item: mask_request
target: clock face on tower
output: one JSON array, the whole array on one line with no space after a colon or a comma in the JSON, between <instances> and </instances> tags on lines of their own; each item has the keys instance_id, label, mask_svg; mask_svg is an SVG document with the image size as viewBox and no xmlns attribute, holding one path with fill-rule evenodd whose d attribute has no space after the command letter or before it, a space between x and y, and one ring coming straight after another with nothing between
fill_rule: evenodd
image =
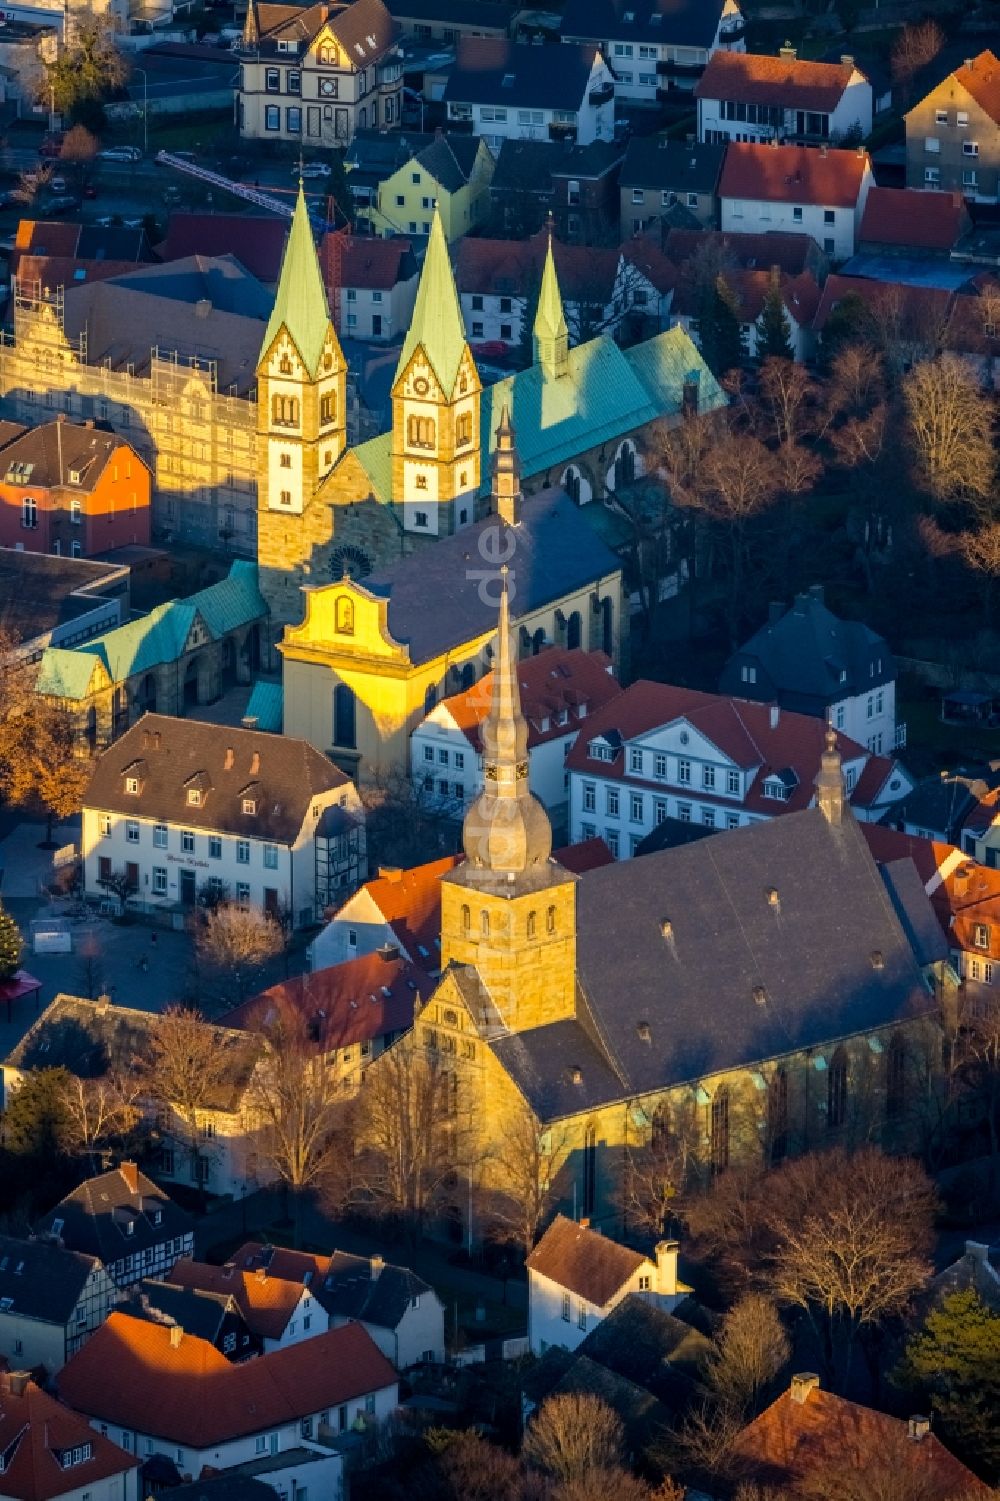
<instances>
[{"instance_id":1,"label":"clock face on tower","mask_svg":"<svg viewBox=\"0 0 1000 1501\"><path fill-rule=\"evenodd\" d=\"M429 389L429 383L427 379L423 377L417 377L414 381L413 386L415 393L421 396L426 395Z\"/></svg>"}]
</instances>

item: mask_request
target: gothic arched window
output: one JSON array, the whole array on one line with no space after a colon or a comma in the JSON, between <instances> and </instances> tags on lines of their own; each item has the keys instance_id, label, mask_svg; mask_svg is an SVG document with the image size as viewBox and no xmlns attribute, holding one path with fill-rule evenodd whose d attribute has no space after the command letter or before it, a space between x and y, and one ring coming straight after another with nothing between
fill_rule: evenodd
<instances>
[{"instance_id":1,"label":"gothic arched window","mask_svg":"<svg viewBox=\"0 0 1000 1501\"><path fill-rule=\"evenodd\" d=\"M272 422L278 426L296 427L299 423L299 402L297 397L283 395L275 395L272 399Z\"/></svg>"},{"instance_id":2,"label":"gothic arched window","mask_svg":"<svg viewBox=\"0 0 1000 1501\"><path fill-rule=\"evenodd\" d=\"M841 1046L835 1051L828 1070L827 1127L832 1130L844 1126L847 1116L848 1094L848 1067L846 1050Z\"/></svg>"},{"instance_id":3,"label":"gothic arched window","mask_svg":"<svg viewBox=\"0 0 1000 1501\"><path fill-rule=\"evenodd\" d=\"M536 937L536 913L532 911L528 913L527 922L527 937L530 939Z\"/></svg>"},{"instance_id":4,"label":"gothic arched window","mask_svg":"<svg viewBox=\"0 0 1000 1501\"><path fill-rule=\"evenodd\" d=\"M436 434L436 425L432 418L423 416L409 415L407 423L407 441L410 446L431 449L435 448Z\"/></svg>"},{"instance_id":5,"label":"gothic arched window","mask_svg":"<svg viewBox=\"0 0 1000 1501\"><path fill-rule=\"evenodd\" d=\"M717 1174L726 1170L729 1166L730 1144L730 1101L728 1088L724 1085L716 1091L711 1106L711 1164L713 1173Z\"/></svg>"}]
</instances>

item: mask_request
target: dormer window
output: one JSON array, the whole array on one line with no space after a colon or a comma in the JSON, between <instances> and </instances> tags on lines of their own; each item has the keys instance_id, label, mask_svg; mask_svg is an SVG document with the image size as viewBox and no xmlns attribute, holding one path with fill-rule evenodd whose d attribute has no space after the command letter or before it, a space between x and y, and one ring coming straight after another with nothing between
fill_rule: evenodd
<instances>
[{"instance_id":1,"label":"dormer window","mask_svg":"<svg viewBox=\"0 0 1000 1501\"><path fill-rule=\"evenodd\" d=\"M139 779L136 777L126 777L125 782L125 791L127 795L138 795L140 790Z\"/></svg>"},{"instance_id":2,"label":"dormer window","mask_svg":"<svg viewBox=\"0 0 1000 1501\"><path fill-rule=\"evenodd\" d=\"M257 810L257 803L255 798L245 796L242 800L242 812L246 815L255 815Z\"/></svg>"},{"instance_id":3,"label":"dormer window","mask_svg":"<svg viewBox=\"0 0 1000 1501\"><path fill-rule=\"evenodd\" d=\"M160 1226L162 1223L162 1210L158 1208L153 1211L152 1217L154 1226Z\"/></svg>"},{"instance_id":4,"label":"dormer window","mask_svg":"<svg viewBox=\"0 0 1000 1501\"><path fill-rule=\"evenodd\" d=\"M605 762L611 762L614 758L614 752L611 746L605 742L598 740L593 740L589 746L589 752L590 758Z\"/></svg>"},{"instance_id":5,"label":"dormer window","mask_svg":"<svg viewBox=\"0 0 1000 1501\"><path fill-rule=\"evenodd\" d=\"M187 803L191 806L201 806L202 800L202 794L199 788L189 788L187 791Z\"/></svg>"},{"instance_id":6,"label":"dormer window","mask_svg":"<svg viewBox=\"0 0 1000 1501\"><path fill-rule=\"evenodd\" d=\"M988 951L990 948L990 941L991 937L989 924L976 923L974 929L974 946L979 949Z\"/></svg>"},{"instance_id":7,"label":"dormer window","mask_svg":"<svg viewBox=\"0 0 1000 1501\"><path fill-rule=\"evenodd\" d=\"M135 1221L131 1219L125 1222L124 1230L127 1237L134 1235L135 1225Z\"/></svg>"}]
</instances>

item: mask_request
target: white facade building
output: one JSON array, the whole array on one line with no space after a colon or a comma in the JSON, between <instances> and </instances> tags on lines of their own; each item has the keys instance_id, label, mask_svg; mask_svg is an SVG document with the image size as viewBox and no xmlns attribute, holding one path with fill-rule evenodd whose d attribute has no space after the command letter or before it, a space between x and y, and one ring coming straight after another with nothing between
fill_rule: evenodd
<instances>
[{"instance_id":1,"label":"white facade building","mask_svg":"<svg viewBox=\"0 0 1000 1501\"><path fill-rule=\"evenodd\" d=\"M686 3L668 5L664 0L636 0L635 6L594 6L591 0L568 0L561 30L563 42L597 41L612 65L619 97L653 106L671 91L690 91L713 55L720 49L742 51L745 47L745 28L737 0L690 0ZM609 36L594 36L593 23L598 16L614 28Z\"/></svg>"},{"instance_id":2,"label":"white facade building","mask_svg":"<svg viewBox=\"0 0 1000 1501\"><path fill-rule=\"evenodd\" d=\"M814 144L836 144L852 137L859 142L871 133L873 117L873 89L867 79L846 55L839 65L797 60L794 48L782 48L779 57L742 53L716 53L696 87L699 142L769 142L773 140Z\"/></svg>"},{"instance_id":3,"label":"white facade building","mask_svg":"<svg viewBox=\"0 0 1000 1501\"><path fill-rule=\"evenodd\" d=\"M468 37L460 39L456 65L445 90L449 129L470 129L497 154L504 139L570 140L581 146L614 139L614 77L599 49L589 45L562 48L553 58L549 48L490 39Z\"/></svg>"},{"instance_id":4,"label":"white facade building","mask_svg":"<svg viewBox=\"0 0 1000 1501\"><path fill-rule=\"evenodd\" d=\"M459 857L451 856L406 870L381 868L377 877L363 885L340 909L312 942L307 951L311 970L318 971L384 948L395 949L410 962L433 973L438 969L440 926L440 879L458 864Z\"/></svg>"},{"instance_id":5,"label":"white facade building","mask_svg":"<svg viewBox=\"0 0 1000 1501\"><path fill-rule=\"evenodd\" d=\"M870 160L866 152L820 148L732 143L728 149L719 184L721 230L730 233L792 232L809 234L830 259L841 262L855 253L867 194L874 181Z\"/></svg>"}]
</instances>

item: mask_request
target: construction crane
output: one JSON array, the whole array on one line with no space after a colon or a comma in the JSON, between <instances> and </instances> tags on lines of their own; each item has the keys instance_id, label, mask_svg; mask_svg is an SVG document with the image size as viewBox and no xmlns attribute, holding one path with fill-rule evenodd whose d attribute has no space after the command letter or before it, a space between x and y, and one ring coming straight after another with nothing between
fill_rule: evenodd
<instances>
[{"instance_id":1,"label":"construction crane","mask_svg":"<svg viewBox=\"0 0 1000 1501\"><path fill-rule=\"evenodd\" d=\"M159 151L155 159L158 164L170 167L186 174L212 187L218 188L283 217L291 218L294 212L294 203L274 195L284 192L280 188L269 193L205 168L185 157L165 151ZM310 215L321 228L330 229L335 228L339 207L332 195L327 198L326 217L321 217L310 207Z\"/></svg>"}]
</instances>

